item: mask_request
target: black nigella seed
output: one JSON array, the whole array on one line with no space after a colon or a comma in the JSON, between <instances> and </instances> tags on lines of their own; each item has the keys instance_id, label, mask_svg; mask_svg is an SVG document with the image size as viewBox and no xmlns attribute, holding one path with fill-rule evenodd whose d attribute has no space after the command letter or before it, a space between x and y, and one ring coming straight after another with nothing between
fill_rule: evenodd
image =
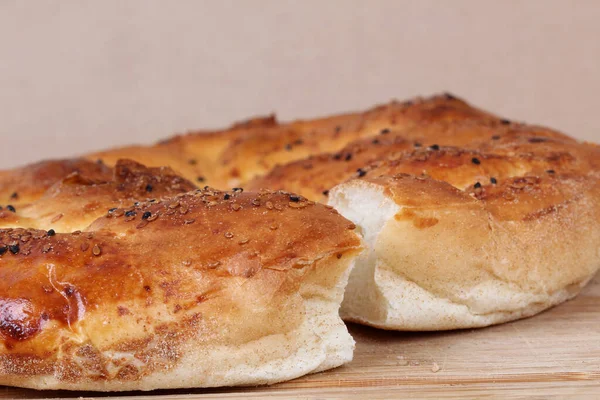
<instances>
[{"instance_id":1,"label":"black nigella seed","mask_svg":"<svg viewBox=\"0 0 600 400\"><path fill-rule=\"evenodd\" d=\"M193 159L191 159L187 162L191 165L195 165L197 164L197 160Z\"/></svg>"},{"instance_id":2,"label":"black nigella seed","mask_svg":"<svg viewBox=\"0 0 600 400\"><path fill-rule=\"evenodd\" d=\"M432 150L435 150L436 151L440 149L440 146L436 144L433 144L435 145L431 145L429 148Z\"/></svg>"},{"instance_id":3,"label":"black nigella seed","mask_svg":"<svg viewBox=\"0 0 600 400\"><path fill-rule=\"evenodd\" d=\"M497 184L497 179L493 177L492 178L491 176L490 181L492 184Z\"/></svg>"},{"instance_id":4,"label":"black nigella seed","mask_svg":"<svg viewBox=\"0 0 600 400\"><path fill-rule=\"evenodd\" d=\"M291 151L292 150L292 146L291 144L287 144L286 143L285 148L287 151Z\"/></svg>"},{"instance_id":5,"label":"black nigella seed","mask_svg":"<svg viewBox=\"0 0 600 400\"><path fill-rule=\"evenodd\" d=\"M555 172L555 170L551 170L553 169L545 171L549 174L554 174Z\"/></svg>"},{"instance_id":6,"label":"black nigella seed","mask_svg":"<svg viewBox=\"0 0 600 400\"><path fill-rule=\"evenodd\" d=\"M294 202L298 202L300 201L300 197L295 195L290 195L290 201Z\"/></svg>"},{"instance_id":7,"label":"black nigella seed","mask_svg":"<svg viewBox=\"0 0 600 400\"><path fill-rule=\"evenodd\" d=\"M143 213L142 218L144 220L145 220L151 217L152 215L153 214L149 211L147 211Z\"/></svg>"},{"instance_id":8,"label":"black nigella seed","mask_svg":"<svg viewBox=\"0 0 600 400\"><path fill-rule=\"evenodd\" d=\"M490 138L493 140L499 140L501 138L500 135L494 135Z\"/></svg>"},{"instance_id":9,"label":"black nigella seed","mask_svg":"<svg viewBox=\"0 0 600 400\"><path fill-rule=\"evenodd\" d=\"M51 229L47 231L47 235L50 237L55 236L56 233L54 229Z\"/></svg>"},{"instance_id":10,"label":"black nigella seed","mask_svg":"<svg viewBox=\"0 0 600 400\"><path fill-rule=\"evenodd\" d=\"M14 245L10 245L9 247L9 251L13 254L15 255L19 253L20 249L19 243Z\"/></svg>"},{"instance_id":11,"label":"black nigella seed","mask_svg":"<svg viewBox=\"0 0 600 400\"><path fill-rule=\"evenodd\" d=\"M112 213L118 209L115 207L110 209L107 211L110 213Z\"/></svg>"},{"instance_id":12,"label":"black nigella seed","mask_svg":"<svg viewBox=\"0 0 600 400\"><path fill-rule=\"evenodd\" d=\"M357 169L357 171L358 177L362 177L366 175L367 173L368 172L361 168Z\"/></svg>"},{"instance_id":13,"label":"black nigella seed","mask_svg":"<svg viewBox=\"0 0 600 400\"><path fill-rule=\"evenodd\" d=\"M0 256L4 255L8 250L8 247L6 246L0 246Z\"/></svg>"},{"instance_id":14,"label":"black nigella seed","mask_svg":"<svg viewBox=\"0 0 600 400\"><path fill-rule=\"evenodd\" d=\"M328 196L329 192L329 190L324 190L322 193L323 195Z\"/></svg>"},{"instance_id":15,"label":"black nigella seed","mask_svg":"<svg viewBox=\"0 0 600 400\"><path fill-rule=\"evenodd\" d=\"M11 205L7 205L6 207L8 211L9 210L11 212L15 213L16 211L15 207Z\"/></svg>"},{"instance_id":16,"label":"black nigella seed","mask_svg":"<svg viewBox=\"0 0 600 400\"><path fill-rule=\"evenodd\" d=\"M390 133L390 129L389 129L385 128L387 129L382 129L380 132L380 134L385 135Z\"/></svg>"},{"instance_id":17,"label":"black nigella seed","mask_svg":"<svg viewBox=\"0 0 600 400\"><path fill-rule=\"evenodd\" d=\"M229 200L231 197L231 195L226 193L224 196L224 200Z\"/></svg>"},{"instance_id":18,"label":"black nigella seed","mask_svg":"<svg viewBox=\"0 0 600 400\"><path fill-rule=\"evenodd\" d=\"M506 119L502 119L501 118L500 123L504 125L508 125L512 122L510 120Z\"/></svg>"},{"instance_id":19,"label":"black nigella seed","mask_svg":"<svg viewBox=\"0 0 600 400\"><path fill-rule=\"evenodd\" d=\"M450 93L446 92L444 95L446 99L451 100L455 100L456 98L455 96Z\"/></svg>"},{"instance_id":20,"label":"black nigella seed","mask_svg":"<svg viewBox=\"0 0 600 400\"><path fill-rule=\"evenodd\" d=\"M414 145L415 148L418 148L422 147L422 144L419 142L415 142Z\"/></svg>"},{"instance_id":21,"label":"black nigella seed","mask_svg":"<svg viewBox=\"0 0 600 400\"><path fill-rule=\"evenodd\" d=\"M233 191L236 192L242 193L243 192L243 188L239 187L235 187L237 188L232 188Z\"/></svg>"},{"instance_id":22,"label":"black nigella seed","mask_svg":"<svg viewBox=\"0 0 600 400\"><path fill-rule=\"evenodd\" d=\"M136 215L136 211L132 210L128 211L125 214L126 217L131 217Z\"/></svg>"},{"instance_id":23,"label":"black nigella seed","mask_svg":"<svg viewBox=\"0 0 600 400\"><path fill-rule=\"evenodd\" d=\"M19 197L17 192L15 192L11 194L10 198L13 199L17 199Z\"/></svg>"},{"instance_id":24,"label":"black nigella seed","mask_svg":"<svg viewBox=\"0 0 600 400\"><path fill-rule=\"evenodd\" d=\"M198 182L203 182L205 181L205 177L201 176L199 176L196 178Z\"/></svg>"},{"instance_id":25,"label":"black nigella seed","mask_svg":"<svg viewBox=\"0 0 600 400\"><path fill-rule=\"evenodd\" d=\"M528 141L531 143L539 143L546 142L547 140L546 138L538 137L533 137L535 138L530 138Z\"/></svg>"},{"instance_id":26,"label":"black nigella seed","mask_svg":"<svg viewBox=\"0 0 600 400\"><path fill-rule=\"evenodd\" d=\"M139 206L140 202L139 201L135 201L137 202L134 202L134 206L137 206L135 207Z\"/></svg>"},{"instance_id":27,"label":"black nigella seed","mask_svg":"<svg viewBox=\"0 0 600 400\"><path fill-rule=\"evenodd\" d=\"M294 141L294 144L298 145L302 145L304 143L302 139L296 139L298 140Z\"/></svg>"},{"instance_id":28,"label":"black nigella seed","mask_svg":"<svg viewBox=\"0 0 600 400\"><path fill-rule=\"evenodd\" d=\"M473 157L471 161L472 161L472 163L476 165L480 165L481 163L481 162L478 158L474 157Z\"/></svg>"},{"instance_id":29,"label":"black nigella seed","mask_svg":"<svg viewBox=\"0 0 600 400\"><path fill-rule=\"evenodd\" d=\"M476 182L478 183L475 183L474 188L477 189L482 187L480 186L482 186L480 182Z\"/></svg>"},{"instance_id":30,"label":"black nigella seed","mask_svg":"<svg viewBox=\"0 0 600 400\"><path fill-rule=\"evenodd\" d=\"M342 128L340 127L342 126L336 126L335 128L335 132L338 133L340 132Z\"/></svg>"},{"instance_id":31,"label":"black nigella seed","mask_svg":"<svg viewBox=\"0 0 600 400\"><path fill-rule=\"evenodd\" d=\"M148 192L152 192L153 190L153 186L151 184L147 184L145 190Z\"/></svg>"},{"instance_id":32,"label":"black nigella seed","mask_svg":"<svg viewBox=\"0 0 600 400\"><path fill-rule=\"evenodd\" d=\"M345 161L350 161L352 159L352 155L353 154L349 153L345 156L344 160L345 158Z\"/></svg>"},{"instance_id":33,"label":"black nigella seed","mask_svg":"<svg viewBox=\"0 0 600 400\"><path fill-rule=\"evenodd\" d=\"M372 142L372 144L379 144L380 143L378 139L373 139Z\"/></svg>"},{"instance_id":34,"label":"black nigella seed","mask_svg":"<svg viewBox=\"0 0 600 400\"><path fill-rule=\"evenodd\" d=\"M339 153L336 154L332 157L336 160L340 160L342 157L343 156Z\"/></svg>"}]
</instances>

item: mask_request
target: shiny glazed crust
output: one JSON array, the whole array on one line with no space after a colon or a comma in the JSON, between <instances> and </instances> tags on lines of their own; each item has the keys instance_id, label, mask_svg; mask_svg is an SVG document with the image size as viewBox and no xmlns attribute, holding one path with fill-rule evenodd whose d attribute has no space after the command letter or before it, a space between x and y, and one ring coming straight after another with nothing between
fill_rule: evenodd
<instances>
[{"instance_id":1,"label":"shiny glazed crust","mask_svg":"<svg viewBox=\"0 0 600 400\"><path fill-rule=\"evenodd\" d=\"M204 312L218 328L203 327L203 332L221 332L227 324L240 323L241 335L206 343L208 349L223 341L232 345L230 365L217 358L205 365L219 365L204 377L188 376L199 367L195 360L180 361L184 372L170 365L159 372L139 373L132 381L85 381L88 387L103 389L169 387L184 376L188 386L203 386L273 382L342 363L351 347L345 333L327 344L344 343L330 362L322 350L302 360L286 358L303 367L286 369L281 364L244 362L243 337L274 336L262 330L286 307L287 318L277 332L290 332L289 337L319 337L314 328L328 323L311 320L324 312L310 314L297 304L312 307L304 294L304 282L310 282L310 299L340 299L344 280L360 244L346 225L350 222L312 201L327 202L356 225L367 247L350 275L341 312L345 319L386 329L433 330L479 327L529 316L575 296L600 267L600 147L580 142L553 130L498 118L448 94L424 99L393 102L364 112L281 124L273 116L248 120L223 131L186 133L151 146L134 146L95 153L78 160L56 161L47 168L40 164L0 173L0 200L18 206L0 213L3 226L48 229L52 224L64 232L82 231L102 239L101 243L71 243L66 248L93 251L97 244L102 258L109 249L126 248L132 276L150 279L164 292L161 303L152 296L151 307L174 310L179 300L219 282L227 293ZM148 266L158 262L178 281L201 286L178 288L171 297ZM223 188L244 187L245 191L227 192L245 211L234 210L230 201L204 200L227 193L210 189L183 195L194 184ZM289 258L325 261L329 267L312 269L297 278L298 269L287 265ZM187 336L185 352L204 360L211 360L199 342ZM277 287L277 298L269 288L269 301L252 302L260 287ZM113 309L98 308L97 321L113 314L117 303L104 299ZM283 221L274 227L271 216L306 216L306 220ZM274 254L255 272L253 254ZM105 175L113 169L131 171L107 184ZM269 365L268 372L253 375L241 366ZM207 250L192 238L202 237L219 237ZM35 230L30 236L53 248L61 248ZM153 329L165 323L156 309L151 311ZM124 157L155 167L167 165L173 169L146 170ZM48 280L45 269L36 267L39 273L21 279ZM169 323L183 324L185 313L170 313ZM328 234L321 227L325 215L335 222ZM285 231L286 245L273 246L273 238ZM266 188L285 192L261 192L272 199L253 197L247 191L259 193ZM345 332L332 316L328 332ZM136 296L127 310L142 306L147 300ZM51 381L48 387L78 387L64 381ZM18 262L4 272L21 278ZM231 318L214 310L232 309L240 311ZM0 262L27 254L9 254L9 246ZM282 271L265 267L267 261L285 266ZM338 300L330 300L326 315L332 315ZM304 348L318 348L316 339L306 340ZM157 194L144 193L148 178ZM179 214L181 203L172 196L184 196L184 214ZM27 385L41 387L35 374ZM235 223L246 228L241 232L229 230ZM112 366L115 361L104 354L104 365ZM252 242L265 245L247 253ZM331 289L329 297L321 294L323 285ZM307 197L290 199L289 191ZM255 287L238 279L260 282ZM109 340L106 352L116 351ZM169 335L162 343L177 342ZM102 332L97 324L89 332ZM25 302L16 309L34 306ZM172 197L165 204L159 196ZM107 279L98 271L96 280ZM90 171L87 179L80 170Z\"/></svg>"},{"instance_id":2,"label":"shiny glazed crust","mask_svg":"<svg viewBox=\"0 0 600 400\"><path fill-rule=\"evenodd\" d=\"M37 201L0 211L0 384L46 389L99 390L149 390L158 388L197 387L273 383L341 365L351 359L354 344L338 314L348 273L361 246L353 225L330 208L289 193L264 190L256 193L199 189L167 168L149 169L130 161L119 161L110 180L91 179L77 172L50 187Z\"/></svg>"}]
</instances>

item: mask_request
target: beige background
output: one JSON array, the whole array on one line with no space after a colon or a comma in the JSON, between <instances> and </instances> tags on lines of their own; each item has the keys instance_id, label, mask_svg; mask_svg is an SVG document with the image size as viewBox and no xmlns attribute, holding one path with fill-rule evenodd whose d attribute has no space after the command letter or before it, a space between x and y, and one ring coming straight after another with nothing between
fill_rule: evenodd
<instances>
[{"instance_id":1,"label":"beige background","mask_svg":"<svg viewBox=\"0 0 600 400\"><path fill-rule=\"evenodd\" d=\"M285 1L266 0L254 1L46 1L0 0L0 168L44 158L64 156L125 143L147 142L192 128L219 127L246 116L276 111L282 119L313 116L368 107L374 103L449 90L479 105L511 118L550 125L583 139L600 141L600 1L352 1L337 0Z\"/></svg>"}]
</instances>

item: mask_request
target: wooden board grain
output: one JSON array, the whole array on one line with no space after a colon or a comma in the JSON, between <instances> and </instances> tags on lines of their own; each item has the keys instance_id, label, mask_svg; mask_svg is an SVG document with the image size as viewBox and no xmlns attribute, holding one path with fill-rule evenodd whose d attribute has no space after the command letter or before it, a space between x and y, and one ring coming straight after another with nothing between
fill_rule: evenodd
<instances>
[{"instance_id":1,"label":"wooden board grain","mask_svg":"<svg viewBox=\"0 0 600 400\"><path fill-rule=\"evenodd\" d=\"M531 318L485 329L432 333L406 333L381 331L356 325L348 326L357 342L355 358L352 363L334 370L312 375L269 387L224 389L160 391L148 393L121 393L112 396L123 399L193 399L262 398L267 397L276 399L291 398L313 399L320 398L442 398L450 399L491 397L504 398L542 398L557 397L600 398L600 276L597 276L578 298ZM3 387L0 391L0 398L29 398L104 397L110 395L78 392L45 392Z\"/></svg>"}]
</instances>

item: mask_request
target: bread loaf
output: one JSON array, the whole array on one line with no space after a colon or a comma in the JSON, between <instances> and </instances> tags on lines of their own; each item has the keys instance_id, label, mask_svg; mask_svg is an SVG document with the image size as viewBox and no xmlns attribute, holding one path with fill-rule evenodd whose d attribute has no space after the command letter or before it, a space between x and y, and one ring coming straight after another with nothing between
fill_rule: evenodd
<instances>
[{"instance_id":1,"label":"bread loaf","mask_svg":"<svg viewBox=\"0 0 600 400\"><path fill-rule=\"evenodd\" d=\"M119 158L130 158L152 166L168 165L188 180L221 188L241 186L248 190L272 189L298 193L313 201L327 202L357 225L368 246L352 273L342 308L343 318L387 329L410 330L430 330L478 327L529 316L576 295L600 267L598 189L600 150L597 145L579 142L566 135L547 128L510 121L478 109L449 94L391 103L364 112L281 124L273 116L249 120L223 131L182 134L152 146L136 146L105 151L86 156L88 165L102 175L103 165L113 166ZM10 202L12 176L30 176L29 166L0 175L0 193ZM26 194L31 201L42 192ZM66 171L55 169L55 178ZM72 168L86 162L79 159ZM30 224L43 218L35 216Z\"/></svg>"},{"instance_id":2,"label":"bread loaf","mask_svg":"<svg viewBox=\"0 0 600 400\"><path fill-rule=\"evenodd\" d=\"M48 164L48 175L80 168L44 191L48 185L45 179L37 179L39 165L29 169L31 186L24 186L17 198L24 202L0 210L0 384L34 388L109 391L268 384L339 366L352 358L354 343L338 314L348 276L361 244L352 224L325 206L285 192L199 189L167 168L149 169L130 161L118 161L115 169L78 162ZM26 203L24 199L37 196L37 200ZM108 170L115 174L106 179Z\"/></svg>"}]
</instances>

